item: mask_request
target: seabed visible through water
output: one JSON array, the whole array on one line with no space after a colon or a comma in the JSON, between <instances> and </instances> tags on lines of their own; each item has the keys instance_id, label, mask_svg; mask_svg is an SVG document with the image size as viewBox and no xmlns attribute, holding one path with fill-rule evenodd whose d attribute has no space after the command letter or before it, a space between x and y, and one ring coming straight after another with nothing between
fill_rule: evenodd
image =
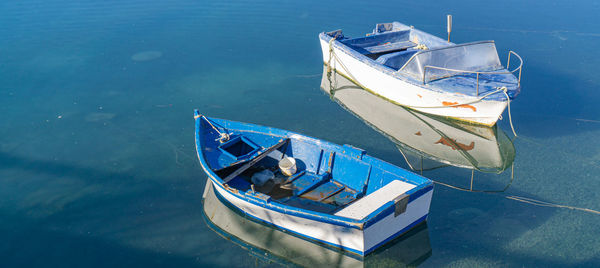
<instances>
[{"instance_id":1,"label":"seabed visible through water","mask_svg":"<svg viewBox=\"0 0 600 268\"><path fill-rule=\"evenodd\" d=\"M454 15L452 42L495 40L501 59L512 49L525 59L521 95L511 104L513 120L518 137L514 141L514 179L503 193L466 192L436 184L426 231L430 253L416 263L426 267L453 266L600 266L600 216L592 212L529 203L529 199L598 211L600 206L600 151L597 140L600 130L600 83L595 70L600 61L594 52L600 47L600 21L596 20L600 5L591 1L577 2L502 1L483 4L461 1L448 4L429 1L414 3L215 1L99 1L29 0L0 3L0 113L0 267L44 266L48 267L133 266L291 266L293 260L263 258L226 239L206 225L201 196L207 179L197 162L194 144L193 108L199 108L205 115L271 126L365 149L369 154L409 169L396 143L343 108L320 88L323 64L317 34L322 31L341 28L355 37L371 31L375 23L397 20L444 38L446 13ZM423 171L424 175L439 182L468 189L471 185L471 169L450 166ZM511 180L510 167L499 174L475 171L472 189L503 189ZM506 119L498 123L498 131L511 132ZM376 265L405 263L393 258Z\"/></svg>"}]
</instances>

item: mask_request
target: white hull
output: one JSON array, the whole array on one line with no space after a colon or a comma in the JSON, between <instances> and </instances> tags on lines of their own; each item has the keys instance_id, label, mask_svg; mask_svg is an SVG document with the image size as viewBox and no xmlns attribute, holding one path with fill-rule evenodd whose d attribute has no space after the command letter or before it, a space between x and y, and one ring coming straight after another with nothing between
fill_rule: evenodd
<instances>
[{"instance_id":1,"label":"white hull","mask_svg":"<svg viewBox=\"0 0 600 268\"><path fill-rule=\"evenodd\" d=\"M377 69L351 55L333 43L333 51L339 61L335 57L330 60L329 43L320 38L324 64L330 64L331 69L343 75L364 87L365 89L390 101L422 112L490 126L494 125L508 104L506 101L481 100L477 101L479 97L443 92L437 92L409 82L398 77L394 74L385 72ZM458 104L468 104L469 105L451 106ZM434 108L422 108L424 107L436 107Z\"/></svg>"},{"instance_id":2,"label":"white hull","mask_svg":"<svg viewBox=\"0 0 600 268\"><path fill-rule=\"evenodd\" d=\"M380 245L404 233L417 224L425 220L428 214L433 191L429 191L407 205L406 211L402 214L396 217L393 213L362 230L360 229L341 226L323 221L313 220L283 213L253 204L241 198L236 196L224 188L211 177L214 188L220 196L252 218L276 226L289 232L361 255L365 255Z\"/></svg>"}]
</instances>

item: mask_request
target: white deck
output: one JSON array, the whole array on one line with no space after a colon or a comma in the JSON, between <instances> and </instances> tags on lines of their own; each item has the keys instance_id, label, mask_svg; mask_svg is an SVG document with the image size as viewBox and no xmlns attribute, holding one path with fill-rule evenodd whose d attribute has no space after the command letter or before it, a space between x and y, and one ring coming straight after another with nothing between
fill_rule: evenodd
<instances>
[{"instance_id":1,"label":"white deck","mask_svg":"<svg viewBox=\"0 0 600 268\"><path fill-rule=\"evenodd\" d=\"M365 218L371 213L378 209L386 203L392 200L402 194L416 187L415 185L404 182L398 180L394 180L376 191L362 198L345 208L335 213L336 216L340 216L358 220Z\"/></svg>"}]
</instances>

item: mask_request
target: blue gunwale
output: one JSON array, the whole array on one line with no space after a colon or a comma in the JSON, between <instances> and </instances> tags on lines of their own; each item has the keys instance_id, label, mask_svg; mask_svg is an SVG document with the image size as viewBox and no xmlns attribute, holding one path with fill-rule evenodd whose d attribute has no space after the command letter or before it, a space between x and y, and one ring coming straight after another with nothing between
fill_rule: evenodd
<instances>
[{"instance_id":1,"label":"blue gunwale","mask_svg":"<svg viewBox=\"0 0 600 268\"><path fill-rule=\"evenodd\" d=\"M240 200L277 212L325 223L346 227L362 230L376 223L390 214L394 212L394 205L393 201L389 201L363 219L359 220L303 209L261 199L251 195L240 193L240 191L232 191L223 185L222 179L212 170L206 161L203 153L200 135L202 116L197 109L194 111L195 123L195 135L197 154L202 167L214 184L228 192ZM429 180L411 172L406 171L420 181L424 178L425 182L417 184L414 188L405 193L410 196L409 203L415 200L422 195L433 190L433 183ZM306 139L317 140L323 145L332 147L343 151L342 147L336 144L288 131L267 127L257 125L252 125L262 129L274 136L282 137L294 135L299 135ZM377 159L380 163L399 168L382 160ZM280 135L275 135L273 130L282 134ZM251 125L247 123L240 123L242 124Z\"/></svg>"}]
</instances>

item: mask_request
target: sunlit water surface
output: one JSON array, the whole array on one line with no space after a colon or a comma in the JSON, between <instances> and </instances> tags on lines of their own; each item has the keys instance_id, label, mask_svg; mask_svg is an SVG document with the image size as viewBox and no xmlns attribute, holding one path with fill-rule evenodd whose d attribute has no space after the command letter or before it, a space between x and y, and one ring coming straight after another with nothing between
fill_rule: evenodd
<instances>
[{"instance_id":1,"label":"sunlit water surface","mask_svg":"<svg viewBox=\"0 0 600 268\"><path fill-rule=\"evenodd\" d=\"M278 266L287 264L260 258L208 228L203 217L201 198L206 178L195 156L192 110L197 107L206 115L278 127L366 149L370 154L404 167L408 167L394 143L334 102L321 89L322 58L317 33L342 28L348 35L359 36L371 30L375 23L397 20L439 36L445 36L445 14L454 14L453 42L494 39L503 62L508 50L516 50L525 60L521 94L512 105L512 116L519 136L514 142L516 156L514 161L515 179L505 192L497 194L467 192L436 185L427 226L432 254L420 264L424 266L600 266L600 215L575 210L535 206L505 198L519 196L565 205L600 210L600 105L600 80L598 76L600 37L599 4L592 1L569 2L557 1L455 1L443 3L432 1L375 3L366 1L70 1L42 0L36 1L4 1L0 9L0 266L52 266L56 267L123 266ZM425 176L441 182L469 188L471 172L467 169L449 167L424 172ZM510 169L499 175L475 172L474 187L481 189L502 189L510 180ZM510 134L507 120L499 121L499 129Z\"/></svg>"}]
</instances>

